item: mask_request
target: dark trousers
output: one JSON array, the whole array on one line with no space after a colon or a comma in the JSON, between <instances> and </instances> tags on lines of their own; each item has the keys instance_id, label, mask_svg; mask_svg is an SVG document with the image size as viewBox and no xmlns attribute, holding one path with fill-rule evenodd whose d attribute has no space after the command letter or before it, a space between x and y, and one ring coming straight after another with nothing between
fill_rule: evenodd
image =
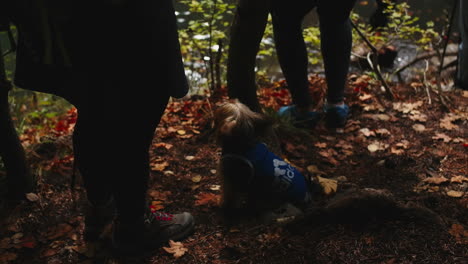
<instances>
[{"instance_id":1,"label":"dark trousers","mask_svg":"<svg viewBox=\"0 0 468 264\"><path fill-rule=\"evenodd\" d=\"M78 118L73 137L75 157L79 170L82 175L89 202L94 205L101 205L113 197L115 202L117 215L120 220L132 222L141 220L146 209L146 195L149 173L149 150L155 130L167 104L169 97L166 92L156 92L158 88L165 91L165 86L161 84L156 85L152 82L127 78L115 78L81 78L85 83L80 83L84 87L88 87L91 93L78 103Z\"/></svg>"},{"instance_id":2,"label":"dark trousers","mask_svg":"<svg viewBox=\"0 0 468 264\"><path fill-rule=\"evenodd\" d=\"M323 56L328 87L328 103L337 103L343 101L346 78L348 72L352 40L349 16L356 0L347 0L339 3L332 1L321 0L317 1L303 0L292 3L287 1L273 0L255 16L253 10L255 0L251 0L251 5L245 4L241 0L232 29L230 51L228 63L228 84L230 96L238 99L254 110L259 109L255 91L256 87L254 76L255 58L266 23L266 16L270 10L273 16L273 24L275 41L279 62L291 93L294 104L300 107L308 107L312 103L308 88L307 68L308 64L306 48L302 34L302 22L305 15L316 7L320 17L321 47ZM244 50L244 54L239 57L239 50Z\"/></svg>"}]
</instances>

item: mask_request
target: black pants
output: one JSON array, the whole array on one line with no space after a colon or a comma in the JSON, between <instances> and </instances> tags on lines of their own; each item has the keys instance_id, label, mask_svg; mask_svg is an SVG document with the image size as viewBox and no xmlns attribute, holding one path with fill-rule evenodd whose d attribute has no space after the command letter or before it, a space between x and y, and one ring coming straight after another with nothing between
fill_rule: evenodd
<instances>
[{"instance_id":1,"label":"black pants","mask_svg":"<svg viewBox=\"0 0 468 264\"><path fill-rule=\"evenodd\" d=\"M307 107L312 103L308 88L307 68L308 64L307 52L302 33L302 23L304 16L316 6L320 17L321 45L328 87L328 102L337 103L343 101L346 78L348 72L352 40L349 16L356 0L348 0L339 2L322 0L317 1L307 0L302 0L291 2L280 0L273 0L267 5L253 4L257 2L266 0L249 0L245 1L240 0L238 9L231 33L231 43L228 64L228 84L230 96L238 99L254 110L259 110L255 89L256 89L254 74L255 58L265 26L268 10L272 13L275 42L279 61L293 99L293 103L301 107ZM242 56L237 55L243 50L245 51ZM262 5L264 9L257 10Z\"/></svg>"},{"instance_id":2,"label":"black pants","mask_svg":"<svg viewBox=\"0 0 468 264\"><path fill-rule=\"evenodd\" d=\"M120 78L116 76L112 78L104 78L100 76L95 78L81 78L83 87L88 87L91 94L78 100L78 118L73 137L75 157L79 170L82 175L90 204L98 205L107 202L113 196L118 217L123 221L135 222L143 217L146 207L146 195L149 172L149 150L155 130L167 104L169 97L166 92L157 92L158 88L165 90L165 86L161 84L156 85L152 82L127 78Z\"/></svg>"}]
</instances>

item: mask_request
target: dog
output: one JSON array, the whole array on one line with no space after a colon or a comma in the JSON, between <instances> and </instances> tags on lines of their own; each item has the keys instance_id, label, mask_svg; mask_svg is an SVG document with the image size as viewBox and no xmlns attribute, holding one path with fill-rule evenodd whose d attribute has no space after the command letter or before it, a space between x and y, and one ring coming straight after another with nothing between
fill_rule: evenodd
<instances>
[{"instance_id":1,"label":"dog","mask_svg":"<svg viewBox=\"0 0 468 264\"><path fill-rule=\"evenodd\" d=\"M310 202L310 194L305 177L295 168L270 150L264 142L273 137L273 121L266 115L252 111L245 105L237 101L230 101L218 107L214 115L214 123L218 143L222 148L222 154L219 171L223 184L223 194L222 205L225 213L230 216L239 214L239 210L245 210L249 212L256 212L273 209L283 203L291 203L295 205L303 205Z\"/></svg>"}]
</instances>

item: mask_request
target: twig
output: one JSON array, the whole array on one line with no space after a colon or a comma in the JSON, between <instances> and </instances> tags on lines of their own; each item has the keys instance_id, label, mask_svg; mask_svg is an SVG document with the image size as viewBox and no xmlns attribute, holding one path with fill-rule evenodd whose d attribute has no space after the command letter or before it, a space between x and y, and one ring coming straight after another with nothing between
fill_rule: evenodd
<instances>
[{"instance_id":1,"label":"twig","mask_svg":"<svg viewBox=\"0 0 468 264\"><path fill-rule=\"evenodd\" d=\"M373 70L379 80L384 88L388 99L392 100L394 99L394 95L391 89L382 75L380 68L378 64L378 51L377 49L360 30L351 20L351 24L358 34L364 41L371 50L368 54L367 58L372 70Z\"/></svg>"},{"instance_id":2,"label":"twig","mask_svg":"<svg viewBox=\"0 0 468 264\"><path fill-rule=\"evenodd\" d=\"M449 41L452 28L453 24L453 18L454 18L458 0L454 0L454 2L451 14L449 18L449 26L447 31L444 45L442 53L440 57L440 63L438 73L436 77L437 83L437 87L439 91L439 94L440 100L442 104L445 108L446 110L450 110L450 109L443 96L441 84L441 74L443 69L447 46Z\"/></svg>"},{"instance_id":3,"label":"twig","mask_svg":"<svg viewBox=\"0 0 468 264\"><path fill-rule=\"evenodd\" d=\"M426 60L436 56L439 56L439 53L435 52L432 52L427 54L427 53L422 55L415 58L411 61L399 68L392 73L392 75L398 74L400 73L409 67L422 60ZM445 54L447 55L445 56L455 56L459 53L455 52L450 52Z\"/></svg>"},{"instance_id":4,"label":"twig","mask_svg":"<svg viewBox=\"0 0 468 264\"><path fill-rule=\"evenodd\" d=\"M424 85L426 89L426 91L428 98L428 104L431 105L432 103L432 102L429 89L427 83L427 78L426 74L429 69L429 63L427 59L426 62L425 60L426 65L423 75L424 81Z\"/></svg>"}]
</instances>

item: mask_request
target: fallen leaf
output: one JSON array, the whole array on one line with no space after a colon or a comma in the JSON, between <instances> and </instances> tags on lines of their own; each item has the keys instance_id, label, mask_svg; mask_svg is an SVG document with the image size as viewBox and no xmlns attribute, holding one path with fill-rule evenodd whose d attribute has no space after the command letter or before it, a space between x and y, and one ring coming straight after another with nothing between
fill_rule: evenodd
<instances>
[{"instance_id":1,"label":"fallen leaf","mask_svg":"<svg viewBox=\"0 0 468 264\"><path fill-rule=\"evenodd\" d=\"M5 252L5 253L0 254L0 263L4 263L6 264L17 259L17 254L9 252Z\"/></svg>"},{"instance_id":2,"label":"fallen leaf","mask_svg":"<svg viewBox=\"0 0 468 264\"><path fill-rule=\"evenodd\" d=\"M0 249L5 249L10 248L12 247L11 243L11 239L8 237L6 238L5 238L1 240L0 241Z\"/></svg>"},{"instance_id":3,"label":"fallen leaf","mask_svg":"<svg viewBox=\"0 0 468 264\"><path fill-rule=\"evenodd\" d=\"M381 142L375 141L371 144L367 146L368 150L372 153L378 151L387 149L389 145Z\"/></svg>"},{"instance_id":4,"label":"fallen leaf","mask_svg":"<svg viewBox=\"0 0 468 264\"><path fill-rule=\"evenodd\" d=\"M420 122L424 123L426 122L428 118L427 115L418 113L412 113L409 117L411 120Z\"/></svg>"},{"instance_id":5,"label":"fallen leaf","mask_svg":"<svg viewBox=\"0 0 468 264\"><path fill-rule=\"evenodd\" d=\"M448 113L444 118L440 120L440 122L439 126L444 129L449 130L457 129L459 128L458 125L453 124L452 122L457 120L461 118L461 116L455 115L451 113Z\"/></svg>"},{"instance_id":6,"label":"fallen leaf","mask_svg":"<svg viewBox=\"0 0 468 264\"><path fill-rule=\"evenodd\" d=\"M382 129L378 129L374 132L377 134L381 136L386 136L391 135L390 131L386 130L388 129L383 128Z\"/></svg>"},{"instance_id":7,"label":"fallen leaf","mask_svg":"<svg viewBox=\"0 0 468 264\"><path fill-rule=\"evenodd\" d=\"M11 238L15 244L19 243L20 242L19 240L25 235L22 233L17 233L15 234L11 237Z\"/></svg>"},{"instance_id":8,"label":"fallen leaf","mask_svg":"<svg viewBox=\"0 0 468 264\"><path fill-rule=\"evenodd\" d=\"M27 193L26 196L27 199L32 202L35 202L39 200L39 196L37 194L33 193Z\"/></svg>"},{"instance_id":9,"label":"fallen leaf","mask_svg":"<svg viewBox=\"0 0 468 264\"><path fill-rule=\"evenodd\" d=\"M447 182L448 182L448 179L442 176L440 177L430 177L423 180L423 182L424 182L437 185Z\"/></svg>"},{"instance_id":10,"label":"fallen leaf","mask_svg":"<svg viewBox=\"0 0 468 264\"><path fill-rule=\"evenodd\" d=\"M451 190L449 191L447 191L447 195L451 197L458 198L462 197L464 194L464 192L457 191Z\"/></svg>"},{"instance_id":11,"label":"fallen leaf","mask_svg":"<svg viewBox=\"0 0 468 264\"><path fill-rule=\"evenodd\" d=\"M189 161L193 160L194 158L195 160L195 156L186 156L185 159Z\"/></svg>"},{"instance_id":12,"label":"fallen leaf","mask_svg":"<svg viewBox=\"0 0 468 264\"><path fill-rule=\"evenodd\" d=\"M322 148L326 148L327 147L327 143L323 142L324 143L318 142L314 144L315 147Z\"/></svg>"},{"instance_id":13,"label":"fallen leaf","mask_svg":"<svg viewBox=\"0 0 468 264\"><path fill-rule=\"evenodd\" d=\"M57 254L58 250L57 252L57 249L54 249L50 248L48 249L43 251L41 255L42 258L47 257L53 256Z\"/></svg>"},{"instance_id":14,"label":"fallen leaf","mask_svg":"<svg viewBox=\"0 0 468 264\"><path fill-rule=\"evenodd\" d=\"M460 183L460 184L464 182L462 181L468 181L468 178L460 175L461 176L456 176L451 178L450 181L452 183Z\"/></svg>"},{"instance_id":15,"label":"fallen leaf","mask_svg":"<svg viewBox=\"0 0 468 264\"><path fill-rule=\"evenodd\" d=\"M450 142L452 139L452 138L443 133L436 133L434 137L433 135L432 139L436 140L440 140L441 139L446 143Z\"/></svg>"},{"instance_id":16,"label":"fallen leaf","mask_svg":"<svg viewBox=\"0 0 468 264\"><path fill-rule=\"evenodd\" d=\"M209 171L213 174L216 174L217 172L217 170L216 169L212 169Z\"/></svg>"},{"instance_id":17,"label":"fallen leaf","mask_svg":"<svg viewBox=\"0 0 468 264\"><path fill-rule=\"evenodd\" d=\"M87 243L82 245L71 246L70 248L76 252L89 258L93 258L95 255L96 248L95 244L91 243Z\"/></svg>"},{"instance_id":18,"label":"fallen leaf","mask_svg":"<svg viewBox=\"0 0 468 264\"><path fill-rule=\"evenodd\" d=\"M162 171L166 169L169 165L170 164L166 161L165 161L161 163L152 164L151 166L151 170L156 171Z\"/></svg>"},{"instance_id":19,"label":"fallen leaf","mask_svg":"<svg viewBox=\"0 0 468 264\"><path fill-rule=\"evenodd\" d=\"M455 237L455 238L458 243L467 244L468 242L468 230L465 230L463 226L464 225L456 224L452 224L452 225L449 231L450 234Z\"/></svg>"},{"instance_id":20,"label":"fallen leaf","mask_svg":"<svg viewBox=\"0 0 468 264\"><path fill-rule=\"evenodd\" d=\"M315 165L311 165L307 167L307 170L309 173L321 175L326 174L323 171L319 170L317 166Z\"/></svg>"},{"instance_id":21,"label":"fallen leaf","mask_svg":"<svg viewBox=\"0 0 468 264\"><path fill-rule=\"evenodd\" d=\"M47 234L46 237L51 240L55 239L64 235L71 231L73 228L69 224L63 223L57 226L53 227Z\"/></svg>"},{"instance_id":22,"label":"fallen leaf","mask_svg":"<svg viewBox=\"0 0 468 264\"><path fill-rule=\"evenodd\" d=\"M393 103L393 109L395 110L406 114L411 112L411 111L416 109L423 105L423 103L422 101L418 101L414 103L405 103L399 102Z\"/></svg>"},{"instance_id":23,"label":"fallen leaf","mask_svg":"<svg viewBox=\"0 0 468 264\"><path fill-rule=\"evenodd\" d=\"M202 177L201 175L196 175L192 177L192 182L197 183L199 183L201 181Z\"/></svg>"},{"instance_id":24,"label":"fallen leaf","mask_svg":"<svg viewBox=\"0 0 468 264\"><path fill-rule=\"evenodd\" d=\"M337 180L330 179L319 177L321 176L316 176L320 185L322 186L324 194L329 195L336 192L337 190L338 184Z\"/></svg>"},{"instance_id":25,"label":"fallen leaf","mask_svg":"<svg viewBox=\"0 0 468 264\"><path fill-rule=\"evenodd\" d=\"M170 240L169 243L170 247L163 247L163 248L167 253L172 254L175 258L179 258L185 254L188 250L187 248L184 248L183 244L180 242L175 242L172 240Z\"/></svg>"},{"instance_id":26,"label":"fallen leaf","mask_svg":"<svg viewBox=\"0 0 468 264\"><path fill-rule=\"evenodd\" d=\"M217 191L221 190L221 186L219 185L212 185L208 188L210 188L210 190Z\"/></svg>"},{"instance_id":27,"label":"fallen leaf","mask_svg":"<svg viewBox=\"0 0 468 264\"><path fill-rule=\"evenodd\" d=\"M424 125L420 124L415 124L411 127L417 132L422 132L426 130L424 129L426 129Z\"/></svg>"},{"instance_id":28,"label":"fallen leaf","mask_svg":"<svg viewBox=\"0 0 468 264\"><path fill-rule=\"evenodd\" d=\"M170 150L173 146L172 144L164 143L160 142L162 143L157 143L153 145L157 148L164 148L168 150Z\"/></svg>"},{"instance_id":29,"label":"fallen leaf","mask_svg":"<svg viewBox=\"0 0 468 264\"><path fill-rule=\"evenodd\" d=\"M196 206L207 205L214 206L218 206L220 205L221 197L219 194L207 193L200 193L197 197L197 201L196 199L195 204Z\"/></svg>"},{"instance_id":30,"label":"fallen leaf","mask_svg":"<svg viewBox=\"0 0 468 264\"><path fill-rule=\"evenodd\" d=\"M463 97L468 98L468 91L463 91Z\"/></svg>"},{"instance_id":31,"label":"fallen leaf","mask_svg":"<svg viewBox=\"0 0 468 264\"><path fill-rule=\"evenodd\" d=\"M376 136L375 132L371 131L367 128L363 128L361 129L360 130L360 134L361 132L364 136L368 137L372 136Z\"/></svg>"},{"instance_id":32,"label":"fallen leaf","mask_svg":"<svg viewBox=\"0 0 468 264\"><path fill-rule=\"evenodd\" d=\"M167 170L168 171L164 171L164 175L169 176L175 175L175 173L173 171Z\"/></svg>"},{"instance_id":33,"label":"fallen leaf","mask_svg":"<svg viewBox=\"0 0 468 264\"><path fill-rule=\"evenodd\" d=\"M153 212L163 210L165 208L163 204L163 201L158 200L156 201L152 201L151 203L150 210Z\"/></svg>"},{"instance_id":34,"label":"fallen leaf","mask_svg":"<svg viewBox=\"0 0 468 264\"><path fill-rule=\"evenodd\" d=\"M186 131L184 130L177 130L177 134L180 135L185 135L186 133Z\"/></svg>"},{"instance_id":35,"label":"fallen leaf","mask_svg":"<svg viewBox=\"0 0 468 264\"><path fill-rule=\"evenodd\" d=\"M372 98L372 94L363 94L359 96L359 100L362 101L366 101Z\"/></svg>"}]
</instances>

